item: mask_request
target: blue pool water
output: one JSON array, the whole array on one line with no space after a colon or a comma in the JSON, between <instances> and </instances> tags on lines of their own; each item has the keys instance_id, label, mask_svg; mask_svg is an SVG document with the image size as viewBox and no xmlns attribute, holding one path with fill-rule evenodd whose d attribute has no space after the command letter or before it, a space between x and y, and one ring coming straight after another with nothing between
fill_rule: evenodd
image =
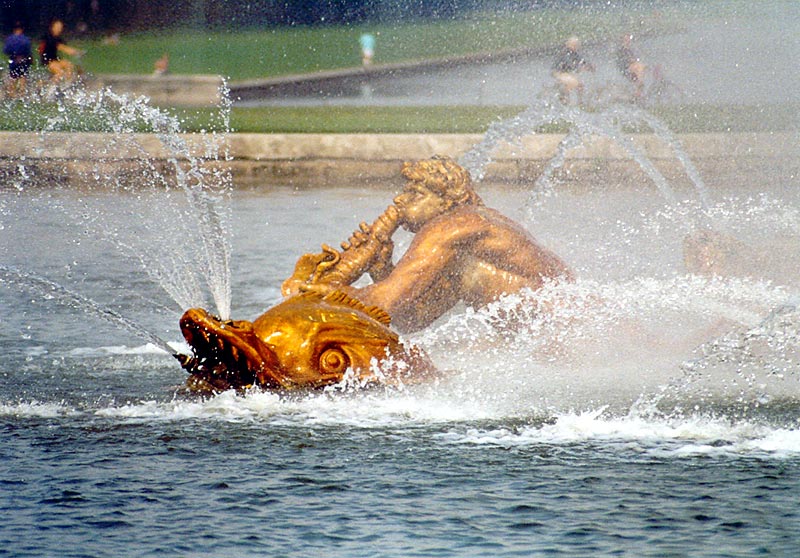
<instances>
[{"instance_id":1,"label":"blue pool water","mask_svg":"<svg viewBox=\"0 0 800 558\"><path fill-rule=\"evenodd\" d=\"M0 286L0 437L0 555L15 556L545 556L794 556L800 543L800 393L798 360L800 317L792 303L797 298L797 199L792 190L780 190L765 198L747 199L747 191L715 192L719 214L732 231L781 253L768 280L737 277L712 279L687 275L680 267L680 227L654 191L635 187L566 193L525 215L526 191L483 188L486 201L526 224L538 239L559 252L576 269L577 283L501 303L516 312L522 326L512 332L494 327L491 311L460 310L410 340L424 347L445 374L433 384L360 390L350 385L303 395L225 393L203 401L176 392L185 375L172 357L93 316L16 285ZM3 264L36 273L121 313L180 349L179 309L133 261L93 234L83 234L86 195L67 191L3 191ZM232 217L233 316L252 318L279 298L278 286L301 253L338 240L383 209L392 191L334 188L303 192L278 187L234 193ZM137 200L98 192L88 203L109 215ZM555 316L542 316L528 310L547 297L561 301ZM163 231L136 231L142 243L153 245Z\"/></svg>"}]
</instances>

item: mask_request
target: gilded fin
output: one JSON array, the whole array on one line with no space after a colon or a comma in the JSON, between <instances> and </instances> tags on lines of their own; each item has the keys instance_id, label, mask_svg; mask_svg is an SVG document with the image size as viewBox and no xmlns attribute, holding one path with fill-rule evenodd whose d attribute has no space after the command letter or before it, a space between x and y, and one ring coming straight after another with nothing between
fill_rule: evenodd
<instances>
[{"instance_id":1,"label":"gilded fin","mask_svg":"<svg viewBox=\"0 0 800 558\"><path fill-rule=\"evenodd\" d=\"M359 300L341 291L333 291L322 297L324 301L345 305L363 312L384 325L389 326L391 323L391 317L386 311L379 307L365 304Z\"/></svg>"}]
</instances>

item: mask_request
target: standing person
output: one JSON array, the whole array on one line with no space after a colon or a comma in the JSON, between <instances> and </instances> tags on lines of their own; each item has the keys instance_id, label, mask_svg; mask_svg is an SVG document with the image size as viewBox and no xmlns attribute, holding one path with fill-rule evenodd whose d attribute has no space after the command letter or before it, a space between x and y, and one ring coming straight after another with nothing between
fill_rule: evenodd
<instances>
[{"instance_id":1,"label":"standing person","mask_svg":"<svg viewBox=\"0 0 800 558\"><path fill-rule=\"evenodd\" d=\"M643 97L646 66L635 53L632 47L633 36L630 34L624 34L616 52L616 57L617 67L624 77L634 85L634 99L639 100Z\"/></svg>"},{"instance_id":2,"label":"standing person","mask_svg":"<svg viewBox=\"0 0 800 558\"><path fill-rule=\"evenodd\" d=\"M569 104L572 91L576 92L578 104L582 103L582 98L584 87L582 80L578 76L579 72L586 70L590 71L594 71L594 65L587 61L580 51L581 47L581 42L578 38L573 36L568 39L565 43L564 48L557 58L553 66L552 74L556 81L559 88L559 97L564 104Z\"/></svg>"},{"instance_id":3,"label":"standing person","mask_svg":"<svg viewBox=\"0 0 800 558\"><path fill-rule=\"evenodd\" d=\"M40 60L42 66L46 67L51 74L54 82L58 83L71 81L75 76L76 73L75 66L68 60L60 58L62 53L71 56L80 56L82 52L70 46L68 46L62 36L64 25L61 20L54 20L50 25L47 32L43 37L39 46Z\"/></svg>"},{"instance_id":4,"label":"standing person","mask_svg":"<svg viewBox=\"0 0 800 558\"><path fill-rule=\"evenodd\" d=\"M374 56L375 42L375 36L369 33L365 33L360 36L359 41L362 53L362 64L366 66L370 65Z\"/></svg>"},{"instance_id":5,"label":"standing person","mask_svg":"<svg viewBox=\"0 0 800 558\"><path fill-rule=\"evenodd\" d=\"M16 22L13 29L13 33L5 40L3 53L8 56L9 62L9 75L8 92L9 96L19 96L23 94L25 90L27 82L27 77L32 63L31 46L31 39L25 35L23 26L21 22Z\"/></svg>"}]
</instances>

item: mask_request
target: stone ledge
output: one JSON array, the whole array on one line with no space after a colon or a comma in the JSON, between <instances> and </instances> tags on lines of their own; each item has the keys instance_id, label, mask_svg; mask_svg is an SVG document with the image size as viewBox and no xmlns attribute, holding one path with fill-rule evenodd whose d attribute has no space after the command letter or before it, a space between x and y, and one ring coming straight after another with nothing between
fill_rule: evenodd
<instances>
[{"instance_id":1,"label":"stone ledge","mask_svg":"<svg viewBox=\"0 0 800 558\"><path fill-rule=\"evenodd\" d=\"M330 159L385 160L423 158L437 153L460 157L481 140L482 135L476 134L244 134L232 133L215 139L226 146L230 157L236 160L264 161ZM0 132L0 157L92 159L105 158L171 158L176 154L168 152L155 134L125 134L49 132L45 135L26 132ZM796 158L800 152L798 136L792 133L741 133L737 134L684 134L677 137L691 159L749 157ZM524 138L519 146L502 146L492 157L496 160L546 160L552 157L559 142L565 136L558 134L538 134ZM567 159L630 159L629 155L609 138L593 136L584 145L569 152ZM674 155L670 147L653 134L630 136L649 159L673 159ZM212 137L206 134L181 134L192 156L202 157Z\"/></svg>"},{"instance_id":2,"label":"stone ledge","mask_svg":"<svg viewBox=\"0 0 800 558\"><path fill-rule=\"evenodd\" d=\"M480 141L481 135L442 134L424 135L402 134L229 134L215 138L227 148L228 161L208 163L228 165L238 183L309 185L396 180L402 162L442 154L458 158ZM101 161L107 168L134 166L134 160L150 159L166 163L177 155L166 150L157 136L150 134L115 135L98 133L50 133L43 135L34 133L2 132L0 136L0 171L7 176L14 173L21 159L26 166L62 176L77 174ZM800 165L800 148L796 135L789 133L753 134L684 134L678 138L690 158L704 176L714 175L716 182L744 173L754 177L772 172L796 176ZM526 137L519 146L504 146L497 150L485 177L489 181L528 182L535 180L563 137L557 133ZM604 176L639 170L637 165L622 149L607 138L592 138L568 154L564 167L568 181L604 180ZM638 135L633 138L640 149L667 178L682 175L682 169L670 148L654 135ZM192 157L204 159L211 135L187 134L182 136Z\"/></svg>"}]
</instances>

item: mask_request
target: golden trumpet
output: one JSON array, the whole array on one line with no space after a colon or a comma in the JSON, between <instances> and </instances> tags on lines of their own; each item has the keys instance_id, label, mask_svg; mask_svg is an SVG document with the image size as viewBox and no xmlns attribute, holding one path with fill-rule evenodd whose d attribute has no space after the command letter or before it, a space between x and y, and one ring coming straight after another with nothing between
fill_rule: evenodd
<instances>
[{"instance_id":1,"label":"golden trumpet","mask_svg":"<svg viewBox=\"0 0 800 558\"><path fill-rule=\"evenodd\" d=\"M334 286L351 284L372 268L380 252L390 240L400 223L400 212L394 205L389 205L383 213L377 217L371 225L361 224L361 232L367 236L366 241L357 242L355 233L351 239L355 242L343 242L341 252L325 244L322 245L322 252L315 254L305 254L298 259L293 274L282 284L282 292L285 297L300 291L306 286L325 284Z\"/></svg>"}]
</instances>

